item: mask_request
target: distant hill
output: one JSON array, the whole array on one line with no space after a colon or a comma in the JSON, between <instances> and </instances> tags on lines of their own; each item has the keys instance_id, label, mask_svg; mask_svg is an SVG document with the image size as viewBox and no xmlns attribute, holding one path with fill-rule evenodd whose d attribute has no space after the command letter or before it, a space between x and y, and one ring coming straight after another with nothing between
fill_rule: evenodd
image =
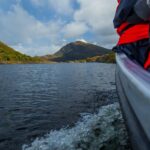
<instances>
[{"instance_id":1,"label":"distant hill","mask_svg":"<svg viewBox=\"0 0 150 150\"><path fill-rule=\"evenodd\" d=\"M115 54L114 52L110 52L110 53L100 56L89 57L85 59L79 60L76 62L94 62L107 63L116 63Z\"/></svg>"},{"instance_id":2,"label":"distant hill","mask_svg":"<svg viewBox=\"0 0 150 150\"><path fill-rule=\"evenodd\" d=\"M40 58L32 57L26 55L19 52L18 52L12 48L0 41L0 63L2 64L11 63L9 64L14 63L32 63L39 62L40 60Z\"/></svg>"},{"instance_id":3,"label":"distant hill","mask_svg":"<svg viewBox=\"0 0 150 150\"><path fill-rule=\"evenodd\" d=\"M80 41L75 41L77 42L73 42L68 44L63 47L51 57L52 60L57 61L71 61L84 59L96 56L101 56L107 54L109 54L111 51L102 47L92 44Z\"/></svg>"},{"instance_id":4,"label":"distant hill","mask_svg":"<svg viewBox=\"0 0 150 150\"><path fill-rule=\"evenodd\" d=\"M109 50L96 45L79 41L71 43L70 43L63 47L57 52L53 55L48 55L36 57L32 57L21 53L15 50L2 42L0 42L0 64L12 64L31 63L46 63L65 62L95 62L114 63L115 61L115 54Z\"/></svg>"}]
</instances>

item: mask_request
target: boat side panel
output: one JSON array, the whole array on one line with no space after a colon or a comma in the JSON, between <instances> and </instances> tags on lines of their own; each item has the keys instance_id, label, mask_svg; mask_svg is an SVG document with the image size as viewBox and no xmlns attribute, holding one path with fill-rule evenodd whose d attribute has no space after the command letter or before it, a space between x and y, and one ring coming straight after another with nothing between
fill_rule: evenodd
<instances>
[{"instance_id":1,"label":"boat side panel","mask_svg":"<svg viewBox=\"0 0 150 150\"><path fill-rule=\"evenodd\" d=\"M136 150L146 150L150 149L150 139L149 141L150 133L150 116L149 118L150 112L150 100L149 93L145 93L148 91L142 91L146 89L141 89L140 85L138 84L143 84L144 82L148 83L147 80L150 80L150 78L146 78L149 76L146 72L146 77L141 74L137 74L137 71L143 70L138 66L132 62L125 56L118 56L117 60L116 79L117 88L119 95L121 104L129 131L129 132L133 147ZM150 85L148 84L147 83L146 88Z\"/></svg>"},{"instance_id":2,"label":"boat side panel","mask_svg":"<svg viewBox=\"0 0 150 150\"><path fill-rule=\"evenodd\" d=\"M118 77L118 73L116 73L116 81L117 89L120 99L120 104L123 111L123 114L128 131L129 135L132 145L133 149L136 150L149 150L149 141L147 141L147 137L142 133L144 133L142 129L139 124L135 114L134 113L129 103L128 104L128 99L126 95L122 86L122 85L119 75Z\"/></svg>"}]
</instances>

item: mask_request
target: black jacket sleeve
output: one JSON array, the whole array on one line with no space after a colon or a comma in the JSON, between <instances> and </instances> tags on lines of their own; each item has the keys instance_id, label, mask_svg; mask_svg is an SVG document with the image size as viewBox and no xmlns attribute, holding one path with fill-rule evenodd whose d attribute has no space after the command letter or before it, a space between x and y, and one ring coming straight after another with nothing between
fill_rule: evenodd
<instances>
[{"instance_id":1,"label":"black jacket sleeve","mask_svg":"<svg viewBox=\"0 0 150 150\"><path fill-rule=\"evenodd\" d=\"M116 11L115 17L113 21L114 25L115 28L119 27L123 22L127 21L127 19L132 13L134 9L134 6L137 0L121 0L121 1Z\"/></svg>"}]
</instances>

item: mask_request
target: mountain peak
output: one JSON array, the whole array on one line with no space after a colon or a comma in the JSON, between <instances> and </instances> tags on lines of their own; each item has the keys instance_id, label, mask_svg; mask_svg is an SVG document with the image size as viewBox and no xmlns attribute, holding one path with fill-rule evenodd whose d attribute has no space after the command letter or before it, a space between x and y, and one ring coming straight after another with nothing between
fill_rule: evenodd
<instances>
[{"instance_id":1,"label":"mountain peak","mask_svg":"<svg viewBox=\"0 0 150 150\"><path fill-rule=\"evenodd\" d=\"M84 43L89 43L87 41L83 39L80 39L75 42L80 42L86 44Z\"/></svg>"},{"instance_id":2,"label":"mountain peak","mask_svg":"<svg viewBox=\"0 0 150 150\"><path fill-rule=\"evenodd\" d=\"M58 52L55 53L55 56L59 56L62 61L75 60L84 59L89 57L100 56L106 54L110 52L109 50L96 45L92 44L82 41L77 41L70 43L61 48Z\"/></svg>"},{"instance_id":3,"label":"mountain peak","mask_svg":"<svg viewBox=\"0 0 150 150\"><path fill-rule=\"evenodd\" d=\"M80 45L84 45L88 43L86 42L81 41L77 41L69 44Z\"/></svg>"}]
</instances>

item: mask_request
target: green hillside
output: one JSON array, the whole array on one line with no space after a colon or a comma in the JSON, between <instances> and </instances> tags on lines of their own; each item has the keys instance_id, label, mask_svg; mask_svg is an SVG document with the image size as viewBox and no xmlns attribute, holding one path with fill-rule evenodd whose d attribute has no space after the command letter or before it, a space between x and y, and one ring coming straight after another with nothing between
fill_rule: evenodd
<instances>
[{"instance_id":1,"label":"green hillside","mask_svg":"<svg viewBox=\"0 0 150 150\"><path fill-rule=\"evenodd\" d=\"M12 48L8 46L2 42L0 42L0 62L1 64L5 64L9 63L7 64L20 63L34 63L39 62L42 60L39 58L35 57L31 57L24 54L20 54L22 53L16 51Z\"/></svg>"},{"instance_id":2,"label":"green hillside","mask_svg":"<svg viewBox=\"0 0 150 150\"><path fill-rule=\"evenodd\" d=\"M88 62L94 62L107 63L116 63L115 53L113 52L109 52L111 53L100 56L90 57L83 60L81 61Z\"/></svg>"}]
</instances>

